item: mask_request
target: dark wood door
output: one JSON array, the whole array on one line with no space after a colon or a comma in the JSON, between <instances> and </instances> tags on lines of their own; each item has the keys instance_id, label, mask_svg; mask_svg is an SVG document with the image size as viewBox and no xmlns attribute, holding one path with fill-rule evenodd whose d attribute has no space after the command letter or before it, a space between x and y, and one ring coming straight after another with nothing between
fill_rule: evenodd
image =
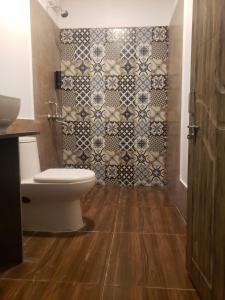
<instances>
[{"instance_id":1,"label":"dark wood door","mask_svg":"<svg viewBox=\"0 0 225 300\"><path fill-rule=\"evenodd\" d=\"M188 192L188 242L187 253L188 269L190 276L202 299L225 300L225 26L225 0L194 0L193 15L193 35L192 58L191 90L189 107L190 119L189 167Z\"/></svg>"}]
</instances>

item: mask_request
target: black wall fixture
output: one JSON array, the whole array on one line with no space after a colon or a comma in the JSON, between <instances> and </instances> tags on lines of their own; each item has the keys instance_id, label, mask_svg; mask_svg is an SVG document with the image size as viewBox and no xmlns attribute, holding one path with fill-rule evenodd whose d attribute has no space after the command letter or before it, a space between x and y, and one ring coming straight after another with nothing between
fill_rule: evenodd
<instances>
[{"instance_id":1,"label":"black wall fixture","mask_svg":"<svg viewBox=\"0 0 225 300\"><path fill-rule=\"evenodd\" d=\"M55 85L55 89L61 89L61 71L55 71L54 74Z\"/></svg>"}]
</instances>

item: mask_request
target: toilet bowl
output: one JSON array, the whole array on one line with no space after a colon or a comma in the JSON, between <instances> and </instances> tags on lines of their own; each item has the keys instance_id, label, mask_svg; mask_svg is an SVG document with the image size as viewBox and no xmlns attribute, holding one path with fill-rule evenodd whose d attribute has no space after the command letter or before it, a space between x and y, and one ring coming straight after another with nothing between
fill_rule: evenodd
<instances>
[{"instance_id":1,"label":"toilet bowl","mask_svg":"<svg viewBox=\"0 0 225 300\"><path fill-rule=\"evenodd\" d=\"M43 172L40 172L40 167L36 137L23 137L19 139L20 161L21 184L22 218L23 230L28 231L59 232L65 232L76 231L80 229L84 226L82 218L82 213L80 203L80 198L86 194L95 184L96 180L95 174L93 171L84 169L49 169Z\"/></svg>"}]
</instances>

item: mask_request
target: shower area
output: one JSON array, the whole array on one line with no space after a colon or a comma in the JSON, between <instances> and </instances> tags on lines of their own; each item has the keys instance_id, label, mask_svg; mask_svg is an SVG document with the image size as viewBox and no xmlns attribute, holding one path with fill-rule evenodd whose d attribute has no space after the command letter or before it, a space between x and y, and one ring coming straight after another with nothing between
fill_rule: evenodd
<instances>
[{"instance_id":1,"label":"shower area","mask_svg":"<svg viewBox=\"0 0 225 300\"><path fill-rule=\"evenodd\" d=\"M168 61L168 47L169 39L167 26L156 26L154 27L105 28L83 28L79 29L69 28L60 30L62 108L63 123L62 127L63 141L63 163L66 168L88 168L94 171L100 184L111 184L127 186L158 186L163 187L167 181L166 163L167 143L167 117L168 83L167 69Z\"/></svg>"}]
</instances>

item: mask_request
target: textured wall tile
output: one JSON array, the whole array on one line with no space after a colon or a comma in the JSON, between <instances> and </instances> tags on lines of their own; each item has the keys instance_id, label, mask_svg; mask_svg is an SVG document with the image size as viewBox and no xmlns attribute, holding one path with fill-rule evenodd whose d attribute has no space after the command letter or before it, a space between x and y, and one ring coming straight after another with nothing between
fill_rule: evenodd
<instances>
[{"instance_id":1,"label":"textured wall tile","mask_svg":"<svg viewBox=\"0 0 225 300\"><path fill-rule=\"evenodd\" d=\"M167 127L166 117L167 97L167 69L168 47L168 27L160 27L142 28L78 29L61 29L62 63L63 115L67 124L63 126L64 146L63 158L66 167L75 167L90 168L95 171L98 181L103 184L140 185L150 186L154 185L163 186L166 182L165 166Z\"/></svg>"}]
</instances>

